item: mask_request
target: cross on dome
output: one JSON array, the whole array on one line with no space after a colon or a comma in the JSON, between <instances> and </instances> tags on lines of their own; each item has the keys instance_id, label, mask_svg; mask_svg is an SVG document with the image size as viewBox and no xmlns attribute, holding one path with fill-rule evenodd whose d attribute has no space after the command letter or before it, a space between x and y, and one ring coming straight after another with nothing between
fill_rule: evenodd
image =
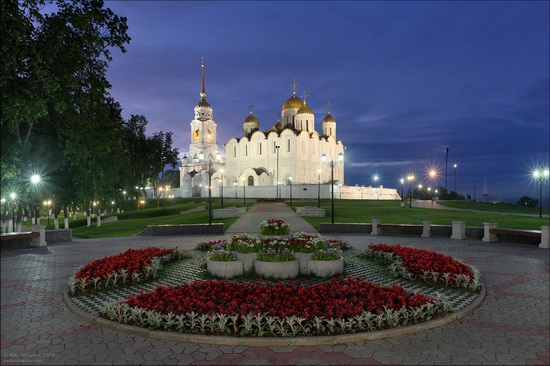
<instances>
[{"instance_id":1,"label":"cross on dome","mask_svg":"<svg viewBox=\"0 0 550 366\"><path fill-rule=\"evenodd\" d=\"M330 108L331 104L329 100L327 103L327 114L330 114Z\"/></svg>"},{"instance_id":2,"label":"cross on dome","mask_svg":"<svg viewBox=\"0 0 550 366\"><path fill-rule=\"evenodd\" d=\"M253 106L252 102L251 100L249 107L250 113L250 115L252 115L252 111L254 104Z\"/></svg>"},{"instance_id":3,"label":"cross on dome","mask_svg":"<svg viewBox=\"0 0 550 366\"><path fill-rule=\"evenodd\" d=\"M306 92L304 89L304 93L302 97L303 97L303 102L305 106L306 103L306 97L310 95L306 94Z\"/></svg>"},{"instance_id":4,"label":"cross on dome","mask_svg":"<svg viewBox=\"0 0 550 366\"><path fill-rule=\"evenodd\" d=\"M293 86L293 95L297 94L296 93L296 87L299 85L296 83L296 79L294 79L294 83L290 85Z\"/></svg>"}]
</instances>

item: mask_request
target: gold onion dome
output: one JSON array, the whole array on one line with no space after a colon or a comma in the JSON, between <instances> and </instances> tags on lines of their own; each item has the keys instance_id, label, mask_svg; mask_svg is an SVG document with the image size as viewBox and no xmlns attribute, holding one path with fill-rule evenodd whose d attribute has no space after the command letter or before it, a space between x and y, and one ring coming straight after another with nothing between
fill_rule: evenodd
<instances>
[{"instance_id":1,"label":"gold onion dome","mask_svg":"<svg viewBox=\"0 0 550 366\"><path fill-rule=\"evenodd\" d=\"M336 122L334 118L330 113L329 111L328 114L323 118L322 122Z\"/></svg>"},{"instance_id":2,"label":"gold onion dome","mask_svg":"<svg viewBox=\"0 0 550 366\"><path fill-rule=\"evenodd\" d=\"M251 113L250 112L249 117L248 115L244 121L246 123L250 122L257 123L259 124L259 120Z\"/></svg>"},{"instance_id":3,"label":"gold onion dome","mask_svg":"<svg viewBox=\"0 0 550 366\"><path fill-rule=\"evenodd\" d=\"M282 110L296 108L301 108L303 104L301 100L294 94L293 95L293 96L285 101L285 102L282 107Z\"/></svg>"},{"instance_id":4,"label":"gold onion dome","mask_svg":"<svg viewBox=\"0 0 550 366\"><path fill-rule=\"evenodd\" d=\"M302 106L298 109L297 114L314 114L312 110L307 106L305 102L304 102Z\"/></svg>"}]
</instances>

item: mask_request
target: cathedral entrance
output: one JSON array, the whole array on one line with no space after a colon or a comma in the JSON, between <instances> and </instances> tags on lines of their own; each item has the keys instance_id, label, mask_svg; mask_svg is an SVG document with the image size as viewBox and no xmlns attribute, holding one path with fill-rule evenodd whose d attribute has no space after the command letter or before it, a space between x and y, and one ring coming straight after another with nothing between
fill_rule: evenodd
<instances>
[{"instance_id":1,"label":"cathedral entrance","mask_svg":"<svg viewBox=\"0 0 550 366\"><path fill-rule=\"evenodd\" d=\"M252 176L248 176L248 186L254 186L254 177Z\"/></svg>"}]
</instances>

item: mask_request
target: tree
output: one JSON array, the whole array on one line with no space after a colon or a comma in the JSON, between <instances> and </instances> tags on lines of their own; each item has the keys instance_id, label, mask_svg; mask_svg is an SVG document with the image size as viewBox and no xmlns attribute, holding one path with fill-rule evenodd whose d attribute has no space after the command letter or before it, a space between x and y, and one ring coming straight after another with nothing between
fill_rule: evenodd
<instances>
[{"instance_id":1,"label":"tree","mask_svg":"<svg viewBox=\"0 0 550 366\"><path fill-rule=\"evenodd\" d=\"M158 187L165 185L164 180L164 172L166 165L170 165L174 169L178 161L179 152L177 148L172 148L172 132L165 133L161 131L156 133L155 133L149 138L147 138L147 152L146 157L147 161L146 165L148 168L147 173L147 177L153 188L154 195L157 197L157 205L159 205L160 192L158 191Z\"/></svg>"},{"instance_id":2,"label":"tree","mask_svg":"<svg viewBox=\"0 0 550 366\"><path fill-rule=\"evenodd\" d=\"M539 200L528 196L521 196L519 200L517 201L516 205L524 207L535 208L539 205L538 204Z\"/></svg>"}]
</instances>

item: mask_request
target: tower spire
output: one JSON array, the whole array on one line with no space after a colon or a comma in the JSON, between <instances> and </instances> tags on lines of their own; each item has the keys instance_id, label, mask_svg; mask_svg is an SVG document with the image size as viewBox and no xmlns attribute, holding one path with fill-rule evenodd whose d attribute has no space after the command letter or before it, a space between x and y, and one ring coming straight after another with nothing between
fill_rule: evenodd
<instances>
[{"instance_id":1,"label":"tower spire","mask_svg":"<svg viewBox=\"0 0 550 366\"><path fill-rule=\"evenodd\" d=\"M250 114L251 116L252 114L252 110L254 106L252 103L252 101L251 101L249 106Z\"/></svg>"},{"instance_id":2,"label":"tower spire","mask_svg":"<svg viewBox=\"0 0 550 366\"><path fill-rule=\"evenodd\" d=\"M205 68L204 61L204 57L202 57L202 61L201 65L202 71L202 87L200 95L202 100L205 100L206 96L205 88L204 75L204 66Z\"/></svg>"},{"instance_id":3,"label":"tower spire","mask_svg":"<svg viewBox=\"0 0 550 366\"><path fill-rule=\"evenodd\" d=\"M330 106L331 104L329 100L327 103L327 114L330 115Z\"/></svg>"}]
</instances>

